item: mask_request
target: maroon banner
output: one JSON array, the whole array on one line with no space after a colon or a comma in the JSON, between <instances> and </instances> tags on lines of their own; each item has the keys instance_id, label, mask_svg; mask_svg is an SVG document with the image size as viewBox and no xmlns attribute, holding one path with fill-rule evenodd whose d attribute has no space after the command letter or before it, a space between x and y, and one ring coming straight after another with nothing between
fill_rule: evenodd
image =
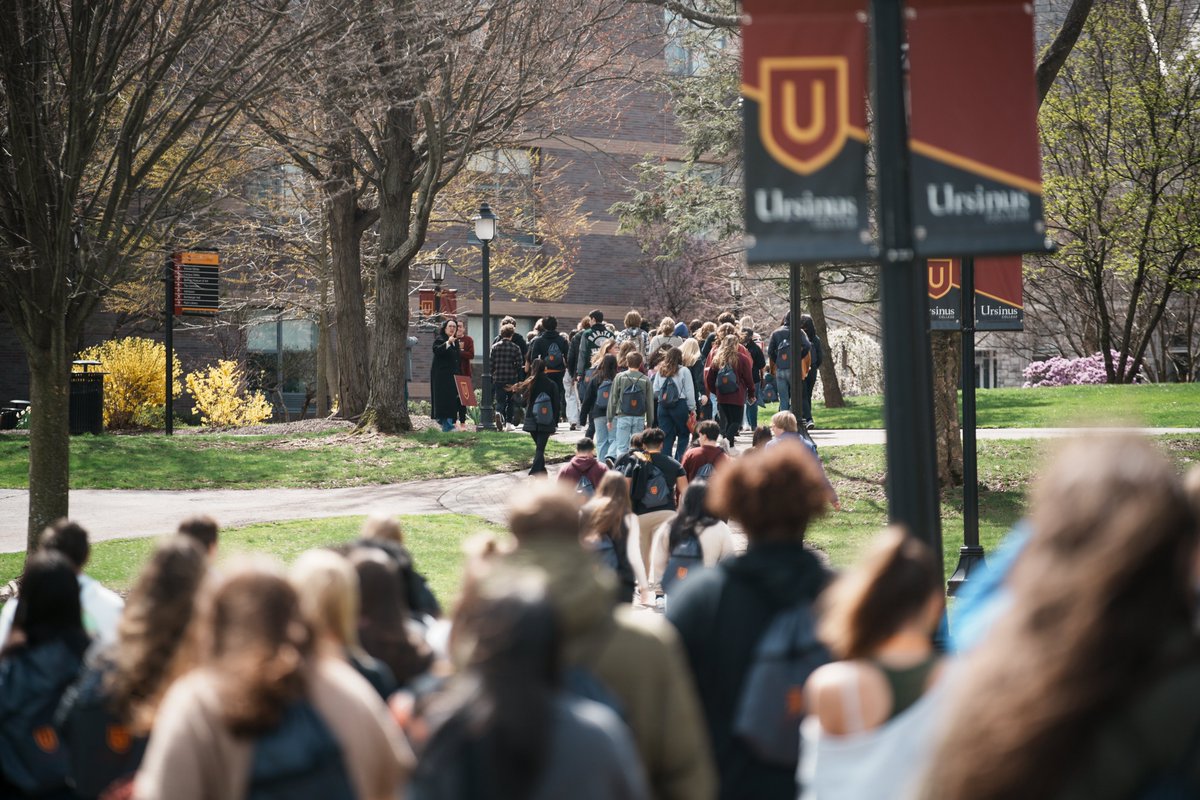
<instances>
[{"instance_id":1,"label":"maroon banner","mask_svg":"<svg viewBox=\"0 0 1200 800\"><path fill-rule=\"evenodd\" d=\"M455 375L455 380L460 402L463 406L472 407L477 404L472 384L471 376L463 375Z\"/></svg>"},{"instance_id":2,"label":"maroon banner","mask_svg":"<svg viewBox=\"0 0 1200 800\"><path fill-rule=\"evenodd\" d=\"M909 0L906 30L909 44L913 215L917 251L928 256L978 255L1043 251L1045 241L1038 133L1032 4L1024 0Z\"/></svg>"},{"instance_id":3,"label":"maroon banner","mask_svg":"<svg viewBox=\"0 0 1200 800\"><path fill-rule=\"evenodd\" d=\"M866 53L865 0L746 0L743 4L743 118L745 137L746 225L749 263L813 261L874 257L875 249L869 233L866 185Z\"/></svg>"},{"instance_id":4,"label":"maroon banner","mask_svg":"<svg viewBox=\"0 0 1200 800\"><path fill-rule=\"evenodd\" d=\"M1022 258L1018 255L975 257L975 330L980 331L1023 331L1023 291ZM961 259L935 258L927 261L931 330L957 330L961 328Z\"/></svg>"},{"instance_id":5,"label":"maroon banner","mask_svg":"<svg viewBox=\"0 0 1200 800\"><path fill-rule=\"evenodd\" d=\"M456 290L450 289L441 289L441 299L439 305L435 300L438 291L430 289L420 289L419 296L418 314L422 316L433 316L440 307L440 313L451 315L457 312Z\"/></svg>"}]
</instances>

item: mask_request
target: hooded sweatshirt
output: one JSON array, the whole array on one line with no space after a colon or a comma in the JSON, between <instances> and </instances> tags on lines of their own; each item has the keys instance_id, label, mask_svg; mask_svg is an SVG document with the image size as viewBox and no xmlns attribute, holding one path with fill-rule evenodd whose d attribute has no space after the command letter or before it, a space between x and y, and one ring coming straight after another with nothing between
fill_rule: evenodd
<instances>
[{"instance_id":1,"label":"hooded sweatshirt","mask_svg":"<svg viewBox=\"0 0 1200 800\"><path fill-rule=\"evenodd\" d=\"M593 487L598 487L607 469L605 465L599 462L594 454L576 454L568 464L562 468L558 474L558 479L573 488L577 485L581 477L585 475L589 478Z\"/></svg>"},{"instance_id":2,"label":"hooded sweatshirt","mask_svg":"<svg viewBox=\"0 0 1200 800\"><path fill-rule=\"evenodd\" d=\"M650 782L652 795L658 800L709 800L716 796L716 777L694 683L673 628L652 615L638 614L627 608L613 608L617 592L616 577L596 567L594 560L573 540L525 541L508 557L514 565L538 567L547 574L548 596L558 618L564 645L564 664L583 666L620 701L623 715L632 732Z\"/></svg>"},{"instance_id":3,"label":"hooded sweatshirt","mask_svg":"<svg viewBox=\"0 0 1200 800\"><path fill-rule=\"evenodd\" d=\"M744 555L692 576L672 596L667 615L680 634L696 679L720 777L720 799L749 798L756 800L791 800L797 796L794 767L779 767L760 762L732 732L735 713L757 643L776 613L802 602L813 602L831 577L815 555L798 542L775 542L752 545Z\"/></svg>"}]
</instances>

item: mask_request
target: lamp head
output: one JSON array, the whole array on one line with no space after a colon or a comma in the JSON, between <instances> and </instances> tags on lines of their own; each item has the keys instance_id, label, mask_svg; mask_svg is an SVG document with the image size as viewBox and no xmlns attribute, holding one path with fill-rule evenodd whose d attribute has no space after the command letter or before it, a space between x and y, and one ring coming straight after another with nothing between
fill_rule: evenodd
<instances>
[{"instance_id":1,"label":"lamp head","mask_svg":"<svg viewBox=\"0 0 1200 800\"><path fill-rule=\"evenodd\" d=\"M485 202L481 204L479 211L473 218L475 233L476 237L482 242L489 242L493 240L496 234L498 221L497 217L490 208L489 204Z\"/></svg>"},{"instance_id":2,"label":"lamp head","mask_svg":"<svg viewBox=\"0 0 1200 800\"><path fill-rule=\"evenodd\" d=\"M441 257L436 257L430 260L430 277L436 283L440 283L445 280L447 269L449 264L448 259Z\"/></svg>"}]
</instances>

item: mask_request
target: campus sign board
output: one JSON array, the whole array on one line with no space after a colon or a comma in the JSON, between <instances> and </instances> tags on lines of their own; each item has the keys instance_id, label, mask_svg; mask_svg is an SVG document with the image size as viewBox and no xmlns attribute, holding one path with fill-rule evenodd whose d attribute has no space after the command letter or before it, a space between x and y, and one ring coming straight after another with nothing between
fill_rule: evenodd
<instances>
[{"instance_id":1,"label":"campus sign board","mask_svg":"<svg viewBox=\"0 0 1200 800\"><path fill-rule=\"evenodd\" d=\"M215 250L190 250L173 253L174 285L173 312L176 315L216 315L219 311L219 252Z\"/></svg>"},{"instance_id":2,"label":"campus sign board","mask_svg":"<svg viewBox=\"0 0 1200 800\"><path fill-rule=\"evenodd\" d=\"M980 331L1023 331L1024 308L1023 304L1022 258L1018 255L974 258L975 310L975 330ZM959 330L961 326L961 260L957 258L932 258L927 260L930 315L930 329L935 330Z\"/></svg>"},{"instance_id":3,"label":"campus sign board","mask_svg":"<svg viewBox=\"0 0 1200 800\"><path fill-rule=\"evenodd\" d=\"M745 144L746 222L749 263L871 259L876 251L868 229L866 99L866 0L744 0L742 97Z\"/></svg>"},{"instance_id":4,"label":"campus sign board","mask_svg":"<svg viewBox=\"0 0 1200 800\"><path fill-rule=\"evenodd\" d=\"M1037 128L1033 6L1025 0L907 0L906 27L909 45L910 137L914 239L917 252L928 257L1032 252L1045 250L1040 152Z\"/></svg>"}]
</instances>

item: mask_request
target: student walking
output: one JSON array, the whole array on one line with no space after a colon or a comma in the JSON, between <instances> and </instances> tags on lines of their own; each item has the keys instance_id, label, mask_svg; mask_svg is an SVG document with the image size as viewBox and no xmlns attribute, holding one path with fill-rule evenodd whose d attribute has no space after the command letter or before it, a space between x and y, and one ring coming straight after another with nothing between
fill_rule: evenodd
<instances>
[{"instance_id":1,"label":"student walking","mask_svg":"<svg viewBox=\"0 0 1200 800\"><path fill-rule=\"evenodd\" d=\"M635 433L655 423L655 409L653 392L649 379L640 372L643 361L641 354L635 351L627 355L627 368L613 379L612 394L606 412L606 421L608 429L614 440L610 445L609 454L616 458L628 451L630 438Z\"/></svg>"},{"instance_id":2,"label":"student walking","mask_svg":"<svg viewBox=\"0 0 1200 800\"><path fill-rule=\"evenodd\" d=\"M694 337L688 337L680 348L682 365L688 369L691 374L696 398L697 422L712 419L712 406L705 382L705 367L704 362L700 357L700 344ZM694 430L690 439L694 445L696 438Z\"/></svg>"},{"instance_id":3,"label":"student walking","mask_svg":"<svg viewBox=\"0 0 1200 800\"><path fill-rule=\"evenodd\" d=\"M493 374L493 385L496 391L496 411L503 423L500 427L511 430L515 420L516 404L512 387L522 379L524 371L521 349L514 343L515 328L509 324L500 328L500 338L491 351L491 363Z\"/></svg>"},{"instance_id":4,"label":"student walking","mask_svg":"<svg viewBox=\"0 0 1200 800\"><path fill-rule=\"evenodd\" d=\"M801 780L804 800L856 800L869 797L909 797L934 747L938 707L935 690L942 672L942 662L934 648L933 636L944 610L943 578L929 548L896 526L881 534L858 567L838 579L822 597L821 637L838 661L815 669L804 688L809 714L802 725Z\"/></svg>"},{"instance_id":5,"label":"student walking","mask_svg":"<svg viewBox=\"0 0 1200 800\"><path fill-rule=\"evenodd\" d=\"M555 421L565 421L565 393L564 380L566 373L566 364L570 349L570 343L558 330L558 319L553 316L547 316L542 319L542 330L539 336L531 343L527 357L532 365L532 360L541 359L545 366L545 375L553 384L557 400Z\"/></svg>"},{"instance_id":6,"label":"student walking","mask_svg":"<svg viewBox=\"0 0 1200 800\"><path fill-rule=\"evenodd\" d=\"M756 401L751 359L739 343L735 335L725 335L720 345L714 349L706 377L706 387L716 396L721 419L722 433L732 450L741 427L745 403Z\"/></svg>"},{"instance_id":7,"label":"student walking","mask_svg":"<svg viewBox=\"0 0 1200 800\"><path fill-rule=\"evenodd\" d=\"M640 603L648 605L652 601L642 551L642 529L630 503L629 484L620 472L611 471L606 473L598 488L597 495L584 506L581 516L581 529L584 541L617 576L619 587L618 602L631 603L636 595Z\"/></svg>"},{"instance_id":8,"label":"student walking","mask_svg":"<svg viewBox=\"0 0 1200 800\"><path fill-rule=\"evenodd\" d=\"M576 453L570 462L559 470L557 480L571 488L585 502L594 496L607 471L606 465L597 458L593 441L586 436L576 442Z\"/></svg>"},{"instance_id":9,"label":"student walking","mask_svg":"<svg viewBox=\"0 0 1200 800\"><path fill-rule=\"evenodd\" d=\"M791 323L791 313L787 312L780 327L773 332L768 343L767 355L771 370L775 376L779 398L779 411L790 410L792 405L791 390L791 379L792 369L799 366L809 353L810 345L806 335L798 326L793 334Z\"/></svg>"},{"instance_id":10,"label":"student walking","mask_svg":"<svg viewBox=\"0 0 1200 800\"><path fill-rule=\"evenodd\" d=\"M594 374L583 385L579 423L589 429L594 429L597 458L602 461L615 458L618 454L614 452L615 438L608 425L607 413L609 405L612 401L612 392L613 382L617 375L617 361L614 355L609 354L604 357Z\"/></svg>"},{"instance_id":11,"label":"student walking","mask_svg":"<svg viewBox=\"0 0 1200 800\"><path fill-rule=\"evenodd\" d=\"M741 334L741 343L751 357L752 377L755 389L755 399L752 403L748 398L745 409L745 424L752 431L758 426L758 410L761 400L758 396L758 390L762 383L764 369L766 365L766 357L757 339L752 318L747 316L742 318L740 322Z\"/></svg>"},{"instance_id":12,"label":"student walking","mask_svg":"<svg viewBox=\"0 0 1200 800\"><path fill-rule=\"evenodd\" d=\"M690 370L682 366L682 353L678 348L668 347L652 380L652 387L656 401L657 420L665 435L664 451L678 461L682 459L690 439L689 420L694 421L696 410L696 395Z\"/></svg>"},{"instance_id":13,"label":"student walking","mask_svg":"<svg viewBox=\"0 0 1200 800\"><path fill-rule=\"evenodd\" d=\"M649 359L649 336L642 328L642 316L635 310L630 310L624 317L625 328L616 334L616 340L619 345L627 341L633 342L637 350L645 359Z\"/></svg>"},{"instance_id":14,"label":"student walking","mask_svg":"<svg viewBox=\"0 0 1200 800\"><path fill-rule=\"evenodd\" d=\"M718 423L711 419L697 424L698 446L690 448L684 455L681 463L688 481L709 480L721 465L731 460L719 443L721 433Z\"/></svg>"},{"instance_id":15,"label":"student walking","mask_svg":"<svg viewBox=\"0 0 1200 800\"><path fill-rule=\"evenodd\" d=\"M660 597L665 597L702 569L714 566L720 561L737 555L732 532L727 523L714 516L706 507L708 483L702 480L696 483L689 483L683 495L678 513L670 520L660 524L653 534L648 578L651 586Z\"/></svg>"},{"instance_id":16,"label":"student walking","mask_svg":"<svg viewBox=\"0 0 1200 800\"><path fill-rule=\"evenodd\" d=\"M814 425L812 414L812 396L818 374L818 369L823 363L823 348L822 343L816 331L814 321L810 315L804 313L801 317L801 328L805 334L810 344L809 354L810 360L803 384L802 424L808 429L812 429Z\"/></svg>"},{"instance_id":17,"label":"student walking","mask_svg":"<svg viewBox=\"0 0 1200 800\"><path fill-rule=\"evenodd\" d=\"M549 438L557 428L557 421L561 412L560 397L557 386L545 373L545 362L540 358L535 358L531 364L530 375L526 380L517 385L516 391L527 398L524 429L531 434L536 446L535 453L529 475L546 474L544 454Z\"/></svg>"}]
</instances>

